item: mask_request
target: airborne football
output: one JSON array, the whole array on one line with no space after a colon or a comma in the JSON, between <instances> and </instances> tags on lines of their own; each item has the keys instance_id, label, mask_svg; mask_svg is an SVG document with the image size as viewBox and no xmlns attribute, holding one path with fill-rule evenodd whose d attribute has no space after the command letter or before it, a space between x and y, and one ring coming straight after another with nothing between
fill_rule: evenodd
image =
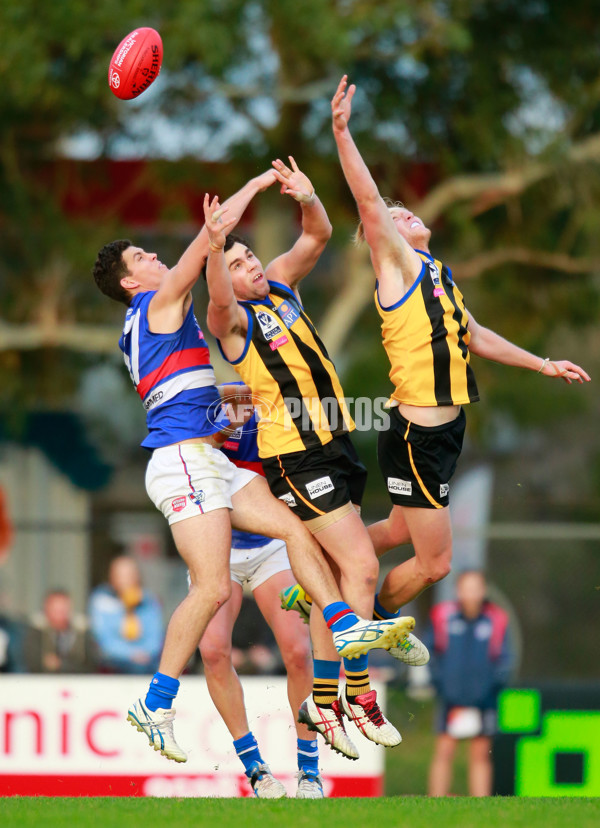
<instances>
[{"instance_id":1,"label":"airborne football","mask_svg":"<svg viewBox=\"0 0 600 828\"><path fill-rule=\"evenodd\" d=\"M121 42L115 51L110 62L108 73L108 79L109 87L115 96L123 100L129 100L137 97L149 87L158 76L162 64L163 52L163 46L161 37L155 29L147 27L141 27L128 34Z\"/></svg>"}]
</instances>

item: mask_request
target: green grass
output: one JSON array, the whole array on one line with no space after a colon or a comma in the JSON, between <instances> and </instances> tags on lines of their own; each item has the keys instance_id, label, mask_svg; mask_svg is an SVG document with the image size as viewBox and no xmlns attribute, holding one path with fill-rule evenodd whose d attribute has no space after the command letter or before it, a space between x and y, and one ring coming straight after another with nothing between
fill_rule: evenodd
<instances>
[{"instance_id":1,"label":"green grass","mask_svg":"<svg viewBox=\"0 0 600 828\"><path fill-rule=\"evenodd\" d=\"M385 750L385 794L389 796L408 795L425 795L427 791L427 779L430 761L433 753L435 736L433 723L434 701L415 701L408 698L403 691L388 686L387 694L386 715L402 733L403 741L397 748ZM458 746L455 760L452 793L458 795L468 795L467 778L466 744Z\"/></svg>"},{"instance_id":2,"label":"green grass","mask_svg":"<svg viewBox=\"0 0 600 828\"><path fill-rule=\"evenodd\" d=\"M315 802L291 800L269 802L252 799L59 798L15 798L2 799L0 807L3 828L106 828L149 828L168 825L174 828L202 828L215 825L219 828L244 828L258 825L262 828L346 828L353 825L381 828L497 828L572 828L597 828L600 822L600 799L528 799L506 798L475 799L467 798L430 799L423 797L388 797L377 799L340 799Z\"/></svg>"}]
</instances>

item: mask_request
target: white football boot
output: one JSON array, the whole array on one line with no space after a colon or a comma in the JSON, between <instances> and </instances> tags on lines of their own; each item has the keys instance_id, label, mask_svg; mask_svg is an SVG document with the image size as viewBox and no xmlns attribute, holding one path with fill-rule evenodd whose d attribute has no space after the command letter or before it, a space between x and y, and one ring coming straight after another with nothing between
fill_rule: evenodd
<instances>
[{"instance_id":1,"label":"white football boot","mask_svg":"<svg viewBox=\"0 0 600 828\"><path fill-rule=\"evenodd\" d=\"M175 716L175 709L167 709L159 708L155 711L149 710L140 697L129 709L127 719L137 730L144 733L147 737L151 746L169 759L182 764L187 761L187 755L176 743L173 730L173 723Z\"/></svg>"},{"instance_id":2,"label":"white football boot","mask_svg":"<svg viewBox=\"0 0 600 828\"><path fill-rule=\"evenodd\" d=\"M392 619L375 620L369 621L359 617L358 622L348 629L333 633L333 641L339 655L346 658L354 658L366 653L372 649L379 648L388 650L397 645L415 626L415 619L410 616L399 616Z\"/></svg>"},{"instance_id":3,"label":"white football boot","mask_svg":"<svg viewBox=\"0 0 600 828\"><path fill-rule=\"evenodd\" d=\"M338 700L334 701L332 708L316 706L311 693L302 704L299 711L298 721L306 725L309 730L319 732L332 749L350 759L355 760L359 758L359 753L347 734Z\"/></svg>"},{"instance_id":4,"label":"white football boot","mask_svg":"<svg viewBox=\"0 0 600 828\"><path fill-rule=\"evenodd\" d=\"M343 690L339 701L344 714L350 719L367 739L381 745L389 747L398 745L402 740L401 735L391 723L386 719L377 703L377 695L375 690L348 699Z\"/></svg>"}]
</instances>

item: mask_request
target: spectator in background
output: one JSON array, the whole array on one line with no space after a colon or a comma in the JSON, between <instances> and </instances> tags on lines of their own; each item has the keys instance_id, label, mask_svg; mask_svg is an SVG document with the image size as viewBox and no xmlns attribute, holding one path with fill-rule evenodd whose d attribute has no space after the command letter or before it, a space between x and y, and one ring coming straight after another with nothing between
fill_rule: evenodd
<instances>
[{"instance_id":1,"label":"spectator in background","mask_svg":"<svg viewBox=\"0 0 600 828\"><path fill-rule=\"evenodd\" d=\"M26 672L26 670L22 655L22 648L24 633L24 625L4 613L0 612L0 673L21 673Z\"/></svg>"},{"instance_id":2,"label":"spectator in background","mask_svg":"<svg viewBox=\"0 0 600 828\"><path fill-rule=\"evenodd\" d=\"M74 612L70 594L62 589L54 589L46 594L43 611L32 618L31 626L25 638L24 653L27 670L33 673L78 673L89 672L93 667L87 618Z\"/></svg>"},{"instance_id":3,"label":"spectator in background","mask_svg":"<svg viewBox=\"0 0 600 828\"><path fill-rule=\"evenodd\" d=\"M487 584L483 573L476 571L465 571L458 576L456 586L457 600L438 603L431 612L430 665L432 678L439 700L437 725L438 733L429 776L429 795L444 796L450 793L454 756L458 740L469 740L469 793L473 796L486 796L492 793L491 747L496 725L496 706L498 693L508 682L513 664L513 657L508 634L508 615L502 608L486 599Z\"/></svg>"},{"instance_id":4,"label":"spectator in background","mask_svg":"<svg viewBox=\"0 0 600 828\"><path fill-rule=\"evenodd\" d=\"M120 556L110 562L108 583L99 586L92 591L89 603L89 612L92 633L97 649L97 661L99 669L108 672L135 674L153 673L157 670L164 634L161 606L155 597L143 589L138 563L132 557Z\"/></svg>"}]
</instances>

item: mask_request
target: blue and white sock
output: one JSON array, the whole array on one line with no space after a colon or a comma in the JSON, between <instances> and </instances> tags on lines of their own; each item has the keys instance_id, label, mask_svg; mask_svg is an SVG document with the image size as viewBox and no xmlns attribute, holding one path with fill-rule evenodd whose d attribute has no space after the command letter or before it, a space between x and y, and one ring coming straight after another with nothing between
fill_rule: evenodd
<instances>
[{"instance_id":1,"label":"blue and white sock","mask_svg":"<svg viewBox=\"0 0 600 828\"><path fill-rule=\"evenodd\" d=\"M319 773L318 760L319 756L317 740L308 740L297 738L297 749L298 767L299 771L303 772L310 776L316 777Z\"/></svg>"},{"instance_id":2,"label":"blue and white sock","mask_svg":"<svg viewBox=\"0 0 600 828\"><path fill-rule=\"evenodd\" d=\"M257 742L252 732L249 732L239 739L232 741L237 754L244 766L246 775L250 778L255 765L264 763L259 750Z\"/></svg>"},{"instance_id":3,"label":"blue and white sock","mask_svg":"<svg viewBox=\"0 0 600 828\"><path fill-rule=\"evenodd\" d=\"M149 689L144 704L150 710L155 712L158 708L167 709L171 709L173 700L176 696L180 685L180 681L164 674L157 672L151 681Z\"/></svg>"}]
</instances>

